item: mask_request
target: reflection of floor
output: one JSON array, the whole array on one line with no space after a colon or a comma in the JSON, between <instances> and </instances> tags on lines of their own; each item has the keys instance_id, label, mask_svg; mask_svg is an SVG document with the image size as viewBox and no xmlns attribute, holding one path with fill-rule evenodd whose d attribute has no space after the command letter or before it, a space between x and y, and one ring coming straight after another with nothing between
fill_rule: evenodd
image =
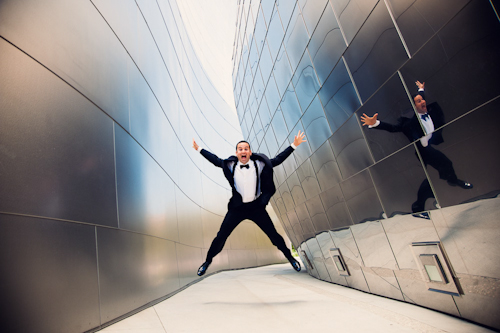
<instances>
[{"instance_id":1,"label":"reflection of floor","mask_svg":"<svg viewBox=\"0 0 500 333\"><path fill-rule=\"evenodd\" d=\"M257 268L224 272L212 275L164 301L135 315L100 331L112 333L219 332L324 332L328 331L343 332L454 332L493 332L486 329L447 315L412 305L368 294L352 289L320 281L310 276L304 270L297 274L288 263Z\"/></svg>"}]
</instances>

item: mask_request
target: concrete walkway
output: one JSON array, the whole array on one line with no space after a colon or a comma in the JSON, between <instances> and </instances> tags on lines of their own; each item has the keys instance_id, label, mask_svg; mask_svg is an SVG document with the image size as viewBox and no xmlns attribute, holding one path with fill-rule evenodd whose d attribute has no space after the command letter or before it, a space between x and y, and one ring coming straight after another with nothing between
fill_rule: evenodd
<instances>
[{"instance_id":1,"label":"concrete walkway","mask_svg":"<svg viewBox=\"0 0 500 333\"><path fill-rule=\"evenodd\" d=\"M100 331L110 333L140 333L215 332L219 333L232 332L340 332L344 333L353 332L451 332L455 333L494 332L487 329L447 315L405 303L368 294L355 290L321 281L310 276L304 271L296 273L288 263L257 268L223 272L208 277L164 301L137 314Z\"/></svg>"}]
</instances>

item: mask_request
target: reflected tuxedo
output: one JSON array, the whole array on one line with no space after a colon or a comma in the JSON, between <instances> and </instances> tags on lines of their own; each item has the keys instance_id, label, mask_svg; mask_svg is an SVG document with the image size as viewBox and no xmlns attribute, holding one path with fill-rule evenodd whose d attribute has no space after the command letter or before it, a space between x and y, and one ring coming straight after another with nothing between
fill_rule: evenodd
<instances>
[{"instance_id":1,"label":"reflected tuxedo","mask_svg":"<svg viewBox=\"0 0 500 333\"><path fill-rule=\"evenodd\" d=\"M227 239L231 233L241 221L248 219L254 221L270 239L273 244L281 250L287 259L292 258L290 251L287 247L282 237L277 232L265 208L269 201L276 191L273 179L273 167L279 165L294 152L294 148L290 146L271 160L264 154L253 153L250 157L250 163L254 163L258 160L264 164L260 175L257 170L256 200L248 203L243 203L241 194L236 190L234 178L234 169L237 165L238 160L236 156L232 156L224 160L204 149L200 152L206 159L216 166L222 168L225 176L232 188L232 196L228 204L228 211L221 225L220 229L212 243L208 252L206 261L211 262L213 258L221 251Z\"/></svg>"},{"instance_id":2,"label":"reflected tuxedo","mask_svg":"<svg viewBox=\"0 0 500 333\"><path fill-rule=\"evenodd\" d=\"M442 134L442 130L432 132L432 136L428 142L428 145L424 147L421 143L419 139L426 135L419 119L420 115L415 115L410 118L404 117L400 117L396 125L389 124L381 121L379 125L372 128L394 132L402 132L408 138L411 143L416 141L416 145L425 166L430 165L438 171L440 178L446 180L451 183L457 183L457 177L451 161L447 156L431 145L438 145L444 142ZM412 206L412 212L424 211L426 199L434 197L431 187L427 178L425 178L419 188L417 195L417 200ZM435 129L439 128L444 125L444 114L438 103L433 103L427 106L427 112L431 118ZM423 90L418 93L424 98Z\"/></svg>"}]
</instances>

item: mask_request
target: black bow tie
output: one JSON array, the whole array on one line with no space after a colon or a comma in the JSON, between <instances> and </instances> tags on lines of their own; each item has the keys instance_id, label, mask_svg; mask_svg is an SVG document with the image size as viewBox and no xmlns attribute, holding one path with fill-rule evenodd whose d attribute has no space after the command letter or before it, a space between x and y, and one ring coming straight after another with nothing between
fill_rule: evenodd
<instances>
[{"instance_id":1,"label":"black bow tie","mask_svg":"<svg viewBox=\"0 0 500 333\"><path fill-rule=\"evenodd\" d=\"M249 165L248 164L244 165L241 165L240 163L240 169L246 168L249 169Z\"/></svg>"},{"instance_id":2,"label":"black bow tie","mask_svg":"<svg viewBox=\"0 0 500 333\"><path fill-rule=\"evenodd\" d=\"M421 115L421 117L424 121L425 120L430 117L429 116L426 112L426 114Z\"/></svg>"}]
</instances>

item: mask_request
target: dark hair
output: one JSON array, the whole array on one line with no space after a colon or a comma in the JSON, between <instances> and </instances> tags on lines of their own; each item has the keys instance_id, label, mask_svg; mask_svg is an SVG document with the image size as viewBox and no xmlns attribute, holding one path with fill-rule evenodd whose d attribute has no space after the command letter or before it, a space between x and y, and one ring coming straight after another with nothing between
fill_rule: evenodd
<instances>
[{"instance_id":1,"label":"dark hair","mask_svg":"<svg viewBox=\"0 0 500 333\"><path fill-rule=\"evenodd\" d=\"M240 143L247 143L249 145L249 149L250 149L250 145L247 141L243 140L242 140L238 142L236 146L236 150L239 148L237 148Z\"/></svg>"},{"instance_id":2,"label":"dark hair","mask_svg":"<svg viewBox=\"0 0 500 333\"><path fill-rule=\"evenodd\" d=\"M414 101L416 96L421 96L423 99L423 95L422 97L421 93L416 93L411 95L412 101Z\"/></svg>"}]
</instances>

